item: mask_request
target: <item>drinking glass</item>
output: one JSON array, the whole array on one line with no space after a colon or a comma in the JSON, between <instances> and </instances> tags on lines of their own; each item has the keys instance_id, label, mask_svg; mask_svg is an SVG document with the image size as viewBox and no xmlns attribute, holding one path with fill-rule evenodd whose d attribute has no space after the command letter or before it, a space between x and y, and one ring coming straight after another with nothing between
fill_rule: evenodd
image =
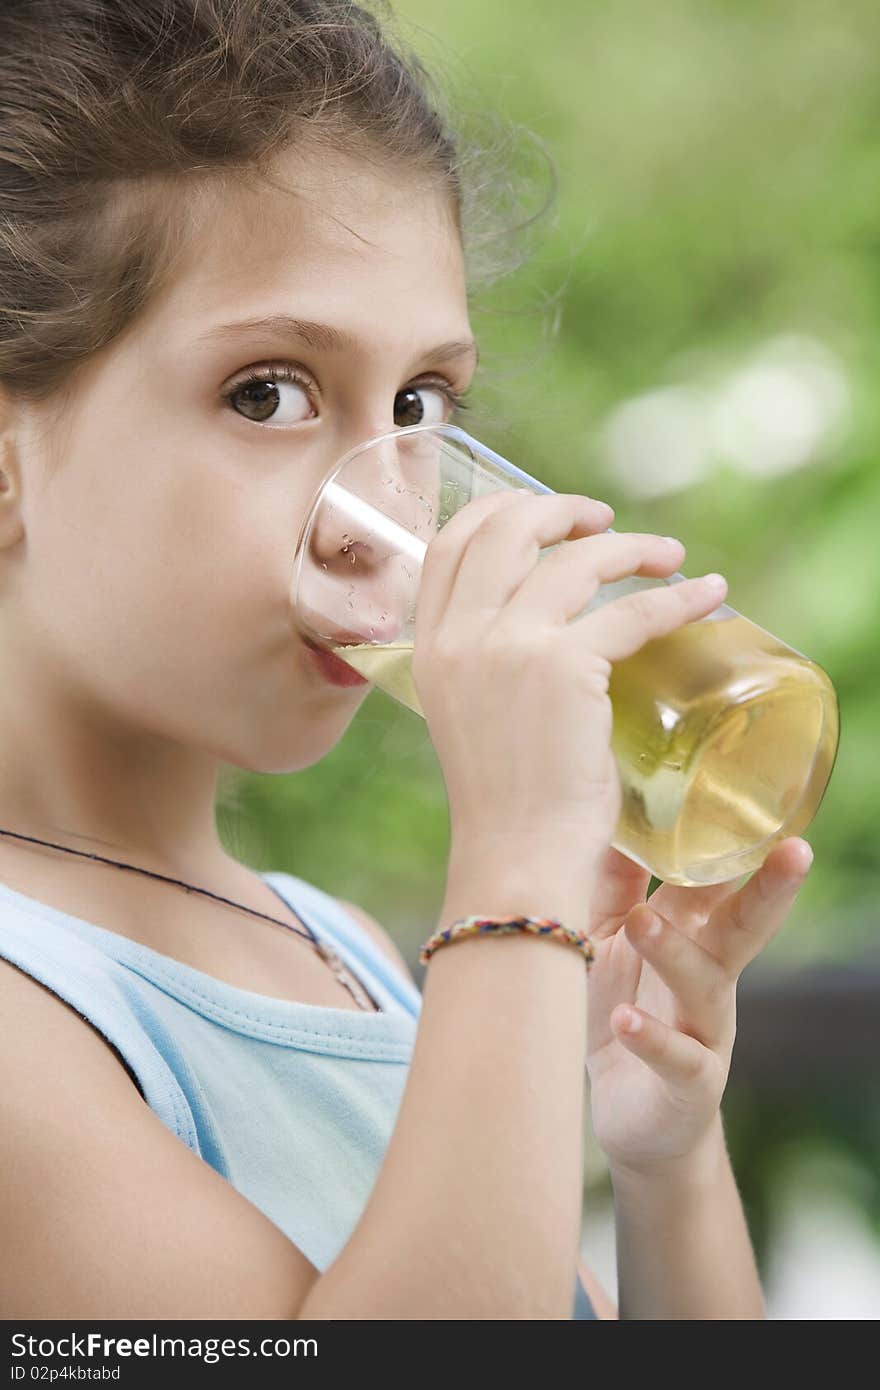
<instances>
[{"instance_id":1,"label":"drinking glass","mask_svg":"<svg viewBox=\"0 0 880 1390\"><path fill-rule=\"evenodd\" d=\"M646 644L630 658L614 663L608 691L613 711L612 745L622 785L622 809L611 844L661 880L691 886L727 881L757 869L777 840L802 833L815 816L831 776L839 742L839 707L832 681L819 665L724 603L710 613ZM453 424L428 424L397 429L356 446L339 461L321 484L297 540L289 598L300 633L338 673L357 673L424 718L412 675L416 603L423 556L433 536L463 507L484 493L513 488L540 494L554 491ZM679 572L665 579L635 576L602 585L574 622L616 597L685 579ZM555 546L539 551L540 562Z\"/></svg>"}]
</instances>

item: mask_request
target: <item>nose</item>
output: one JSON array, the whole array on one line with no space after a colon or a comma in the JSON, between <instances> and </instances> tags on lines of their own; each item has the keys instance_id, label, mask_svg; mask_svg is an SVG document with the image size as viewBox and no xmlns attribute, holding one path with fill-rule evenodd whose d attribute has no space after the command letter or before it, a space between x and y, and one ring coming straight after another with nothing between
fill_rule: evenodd
<instances>
[{"instance_id":1,"label":"nose","mask_svg":"<svg viewBox=\"0 0 880 1390\"><path fill-rule=\"evenodd\" d=\"M298 593L293 600L309 636L330 644L357 641L382 642L392 640L411 620L423 554L437 526L438 475L436 444L415 436L391 437L359 451L325 484L307 536L299 570Z\"/></svg>"}]
</instances>

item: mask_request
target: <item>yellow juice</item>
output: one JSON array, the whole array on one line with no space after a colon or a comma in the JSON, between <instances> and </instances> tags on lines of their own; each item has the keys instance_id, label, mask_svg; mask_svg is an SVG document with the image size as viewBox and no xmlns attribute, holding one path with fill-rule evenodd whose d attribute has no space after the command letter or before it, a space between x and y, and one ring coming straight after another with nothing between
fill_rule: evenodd
<instances>
[{"instance_id":1,"label":"yellow juice","mask_svg":"<svg viewBox=\"0 0 880 1390\"><path fill-rule=\"evenodd\" d=\"M612 743L623 792L622 812L611 844L663 880L688 886L725 881L756 870L778 839L800 834L813 819L829 781L838 745L839 711L834 687L824 670L740 614L692 623L648 643L630 658L613 664L609 693L613 711ZM400 641L383 645L337 646L333 651L373 683L424 718L412 677L413 643Z\"/></svg>"}]
</instances>

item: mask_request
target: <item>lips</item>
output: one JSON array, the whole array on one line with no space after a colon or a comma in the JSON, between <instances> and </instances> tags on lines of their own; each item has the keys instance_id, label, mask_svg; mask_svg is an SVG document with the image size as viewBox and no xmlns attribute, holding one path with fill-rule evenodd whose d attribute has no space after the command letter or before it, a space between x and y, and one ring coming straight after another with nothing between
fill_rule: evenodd
<instances>
[{"instance_id":1,"label":"lips","mask_svg":"<svg viewBox=\"0 0 880 1390\"><path fill-rule=\"evenodd\" d=\"M339 630L327 637L327 641L334 644L345 645L376 644L393 640L401 630L399 623L385 626L374 626L370 632L365 633L348 630ZM305 636L303 642L312 649L321 651L326 650Z\"/></svg>"},{"instance_id":2,"label":"lips","mask_svg":"<svg viewBox=\"0 0 880 1390\"><path fill-rule=\"evenodd\" d=\"M367 679L335 654L318 647L306 641L304 645L308 653L309 661L317 672L332 685L346 687L368 685Z\"/></svg>"},{"instance_id":3,"label":"lips","mask_svg":"<svg viewBox=\"0 0 880 1390\"><path fill-rule=\"evenodd\" d=\"M331 640L336 644L361 644L371 642L373 639L372 635L345 630L334 633ZM315 645L307 639L304 640L310 645Z\"/></svg>"}]
</instances>

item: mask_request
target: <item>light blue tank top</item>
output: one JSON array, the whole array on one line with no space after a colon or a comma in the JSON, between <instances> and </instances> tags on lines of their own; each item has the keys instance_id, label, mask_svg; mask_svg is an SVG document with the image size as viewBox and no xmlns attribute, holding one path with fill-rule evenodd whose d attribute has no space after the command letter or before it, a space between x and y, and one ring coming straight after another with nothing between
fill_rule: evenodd
<instances>
[{"instance_id":1,"label":"light blue tank top","mask_svg":"<svg viewBox=\"0 0 880 1390\"><path fill-rule=\"evenodd\" d=\"M380 1007L378 1012L332 1008L278 999L235 987L127 938L24 895L0 883L0 954L67 1002L113 1046L150 1107L167 1128L274 1222L320 1271L325 1270L348 1241L365 1206L390 1139L407 1076L421 1007L421 994L360 925L330 894L289 873L277 871L258 874L318 937L330 943ZM589 1300L577 1279L573 1318L596 1318Z\"/></svg>"}]
</instances>

